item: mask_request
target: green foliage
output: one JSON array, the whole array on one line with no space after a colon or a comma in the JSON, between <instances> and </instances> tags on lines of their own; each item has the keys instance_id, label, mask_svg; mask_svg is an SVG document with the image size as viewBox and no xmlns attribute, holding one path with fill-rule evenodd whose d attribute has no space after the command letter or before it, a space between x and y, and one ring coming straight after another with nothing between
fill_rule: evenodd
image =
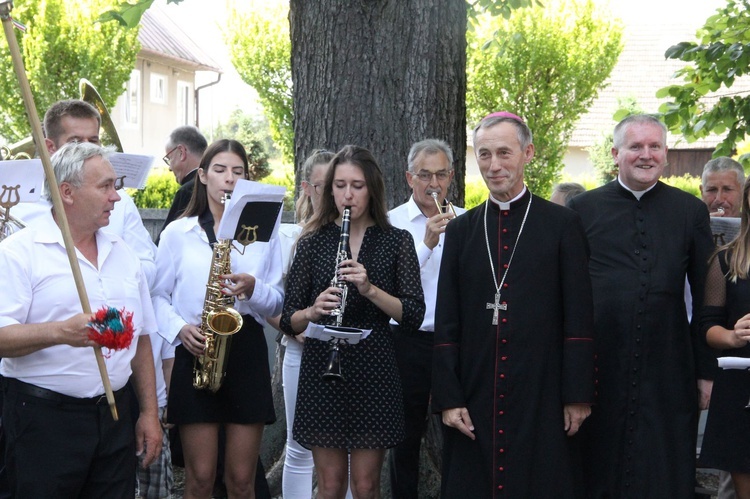
<instances>
[{"instance_id":1,"label":"green foliage","mask_svg":"<svg viewBox=\"0 0 750 499\"><path fill-rule=\"evenodd\" d=\"M535 6L543 7L541 0L469 0L468 2L470 14L475 16L482 12L486 12L493 16L501 16L506 19L509 18L514 9Z\"/></svg>"},{"instance_id":2,"label":"green foliage","mask_svg":"<svg viewBox=\"0 0 750 499\"><path fill-rule=\"evenodd\" d=\"M173 175L168 169L163 168L158 170L153 170L148 177L144 189L139 190L133 189L127 189L137 207L142 208L167 209L171 206L175 194L180 187Z\"/></svg>"},{"instance_id":3,"label":"green foliage","mask_svg":"<svg viewBox=\"0 0 750 499\"><path fill-rule=\"evenodd\" d=\"M659 179L663 182L667 184L680 189L695 196L700 198L700 185L701 181L700 177L691 176L689 173L682 176L674 176Z\"/></svg>"},{"instance_id":4,"label":"green foliage","mask_svg":"<svg viewBox=\"0 0 750 499\"><path fill-rule=\"evenodd\" d=\"M533 192L548 198L552 185L559 180L567 144L578 119L588 108L614 67L621 50L622 26L595 6L592 1L565 0L549 0L544 8L538 6L515 10L509 19L483 17L468 35L467 74L468 79L467 110L469 123L474 123L493 110L508 110L524 118L534 134L536 157L526 168L525 180Z\"/></svg>"},{"instance_id":5,"label":"green foliage","mask_svg":"<svg viewBox=\"0 0 750 499\"><path fill-rule=\"evenodd\" d=\"M468 210L484 202L488 198L489 191L482 177L480 176L474 176L470 178L467 177L465 185L465 208Z\"/></svg>"},{"instance_id":6,"label":"green foliage","mask_svg":"<svg viewBox=\"0 0 750 499\"><path fill-rule=\"evenodd\" d=\"M263 183L282 186L286 188L286 191L284 201L284 211L294 211L294 203L295 185L294 170L291 165L276 165L269 176L264 179Z\"/></svg>"},{"instance_id":7,"label":"green foliage","mask_svg":"<svg viewBox=\"0 0 750 499\"><path fill-rule=\"evenodd\" d=\"M231 113L228 123L217 126L216 133L217 137L232 139L239 141L245 147L248 157L250 168L250 176L252 180L259 181L268 176L271 172L265 147L256 130L258 129L257 121L237 108Z\"/></svg>"},{"instance_id":8,"label":"green foliage","mask_svg":"<svg viewBox=\"0 0 750 499\"><path fill-rule=\"evenodd\" d=\"M611 151L613 144L613 136L612 132L607 132L601 134L599 139L591 146L586 149L589 154L589 158L597 175L597 179L602 183L606 183L614 179L617 175L617 166L614 161Z\"/></svg>"},{"instance_id":9,"label":"green foliage","mask_svg":"<svg viewBox=\"0 0 750 499\"><path fill-rule=\"evenodd\" d=\"M17 3L13 13L14 18L27 25L27 32L15 31L23 57L26 71L37 109L40 115L55 101L80 97L78 83L80 78L87 78L94 84L107 107L112 107L129 79L140 46L137 40L138 30L126 30L114 23L100 24L94 22L99 11L114 4L114 0L29 0ZM0 44L0 95L4 104L0 107L0 135L11 143L30 135L30 128L5 38Z\"/></svg>"},{"instance_id":10,"label":"green foliage","mask_svg":"<svg viewBox=\"0 0 750 499\"><path fill-rule=\"evenodd\" d=\"M231 7L226 34L226 42L230 51L232 62L243 80L257 91L271 127L272 137L280 149L285 160L292 161L294 145L291 58L291 42L289 33L288 4L277 3L273 4L258 0L248 2L242 1L242 9L238 4Z\"/></svg>"},{"instance_id":11,"label":"green foliage","mask_svg":"<svg viewBox=\"0 0 750 499\"><path fill-rule=\"evenodd\" d=\"M154 0L137 0L134 2L123 2L117 5L116 8L111 9L101 14L97 21L102 22L115 21L125 28L132 28L138 25L142 16L148 8L150 8ZM172 3L178 4L183 0L167 0L167 4Z\"/></svg>"},{"instance_id":12,"label":"green foliage","mask_svg":"<svg viewBox=\"0 0 750 499\"><path fill-rule=\"evenodd\" d=\"M745 93L734 93L729 90L737 77L750 73L750 2L746 0L728 0L726 6L718 9L715 14L707 19L705 25L696 33L697 41L679 43L669 48L665 54L666 58L685 61L690 63L676 73L674 77L682 77L684 84L664 87L657 92L657 97L671 98L660 107L665 122L672 132L682 133L689 143L712 134L727 134L714 152L713 157L730 156L737 143L745 138L750 121L750 96ZM746 166L750 165L750 157L744 155L738 160ZM717 98L702 99L712 92L724 93Z\"/></svg>"},{"instance_id":13,"label":"green foliage","mask_svg":"<svg viewBox=\"0 0 750 499\"><path fill-rule=\"evenodd\" d=\"M597 174L598 179L602 183L606 183L617 177L617 167L612 156L611 150L613 146L613 130L615 123L619 121L626 116L619 117L624 114L626 115L642 113L643 111L637 103L635 99L631 97L618 98L618 110L613 118L612 126L607 132L603 133L595 144L587 149L591 161Z\"/></svg>"}]
</instances>

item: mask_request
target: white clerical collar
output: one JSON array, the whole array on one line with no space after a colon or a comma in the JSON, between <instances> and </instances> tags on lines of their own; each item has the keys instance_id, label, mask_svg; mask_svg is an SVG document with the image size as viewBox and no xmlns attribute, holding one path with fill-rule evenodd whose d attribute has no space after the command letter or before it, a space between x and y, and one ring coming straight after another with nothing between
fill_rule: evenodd
<instances>
[{"instance_id":1,"label":"white clerical collar","mask_svg":"<svg viewBox=\"0 0 750 499\"><path fill-rule=\"evenodd\" d=\"M526 192L526 188L525 183L521 192L514 198L507 202L503 202L498 200L493 197L490 192L489 198L492 202L499 206L500 210L506 210L510 209L511 203L512 203L520 199Z\"/></svg>"},{"instance_id":2,"label":"white clerical collar","mask_svg":"<svg viewBox=\"0 0 750 499\"><path fill-rule=\"evenodd\" d=\"M618 175L617 179L620 185L624 188L630 192L639 200L640 200L643 195L647 192L654 188L656 184L656 182L651 186L645 190L637 191L630 188L623 183L619 175Z\"/></svg>"}]
</instances>

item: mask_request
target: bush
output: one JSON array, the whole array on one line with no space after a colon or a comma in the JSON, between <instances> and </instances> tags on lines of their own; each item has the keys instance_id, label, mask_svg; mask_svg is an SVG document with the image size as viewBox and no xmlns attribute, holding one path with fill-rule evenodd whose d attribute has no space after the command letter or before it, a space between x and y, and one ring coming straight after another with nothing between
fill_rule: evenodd
<instances>
[{"instance_id":1,"label":"bush","mask_svg":"<svg viewBox=\"0 0 750 499\"><path fill-rule=\"evenodd\" d=\"M696 177L686 174L680 177L674 176L660 179L667 184L680 189L693 195L700 198L700 185L701 181L700 177Z\"/></svg>"},{"instance_id":2,"label":"bush","mask_svg":"<svg viewBox=\"0 0 750 499\"><path fill-rule=\"evenodd\" d=\"M140 190L132 189L128 189L128 193L130 194L138 208L169 209L171 206L176 192L180 186L176 181L173 174L167 169L159 169L157 170L152 170L147 179L145 188Z\"/></svg>"},{"instance_id":3,"label":"bush","mask_svg":"<svg viewBox=\"0 0 750 499\"><path fill-rule=\"evenodd\" d=\"M475 176L471 177L467 177L465 184L465 208L468 210L482 203L487 199L489 192L483 179L481 176Z\"/></svg>"},{"instance_id":4,"label":"bush","mask_svg":"<svg viewBox=\"0 0 750 499\"><path fill-rule=\"evenodd\" d=\"M283 211L294 211L295 189L294 169L289 165L284 165L279 163L271 164L271 173L263 179L263 183L274 185L282 186L286 188L286 192L284 200Z\"/></svg>"}]
</instances>

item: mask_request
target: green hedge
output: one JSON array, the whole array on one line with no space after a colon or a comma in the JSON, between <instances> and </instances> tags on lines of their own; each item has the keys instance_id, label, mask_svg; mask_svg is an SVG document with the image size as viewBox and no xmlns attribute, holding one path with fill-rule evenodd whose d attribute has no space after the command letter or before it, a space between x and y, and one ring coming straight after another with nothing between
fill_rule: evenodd
<instances>
[{"instance_id":1,"label":"green hedge","mask_svg":"<svg viewBox=\"0 0 750 499\"><path fill-rule=\"evenodd\" d=\"M152 170L147 179L145 188L140 190L132 189L128 189L128 193L130 194L138 208L169 209L174 198L175 193L180 187L175 178L173 173L167 169Z\"/></svg>"},{"instance_id":2,"label":"green hedge","mask_svg":"<svg viewBox=\"0 0 750 499\"><path fill-rule=\"evenodd\" d=\"M166 169L154 170L147 180L146 186L143 190L127 189L139 208L169 209L175 193L179 187L172 173ZM488 190L481 176L473 176L466 179L465 202L465 208L470 209L487 200ZM294 189L294 180L293 173L284 169L279 169L264 179L263 182L286 187L287 191L284 203L284 211L293 211ZM700 198L700 178L686 174L680 177L668 177L661 179L667 184L678 188ZM573 180L583 184L589 190L599 186L597 182L588 177L581 180Z\"/></svg>"}]
</instances>

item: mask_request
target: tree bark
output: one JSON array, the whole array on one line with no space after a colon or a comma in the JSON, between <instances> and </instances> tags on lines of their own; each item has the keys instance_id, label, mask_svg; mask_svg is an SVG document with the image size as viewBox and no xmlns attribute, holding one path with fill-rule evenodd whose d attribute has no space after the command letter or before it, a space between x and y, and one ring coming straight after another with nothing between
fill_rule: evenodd
<instances>
[{"instance_id":1,"label":"tree bark","mask_svg":"<svg viewBox=\"0 0 750 499\"><path fill-rule=\"evenodd\" d=\"M336 151L346 144L356 144L371 150L380 163L387 187L387 203L389 208L405 202L410 194L405 178L408 151L413 143L428 138L439 138L449 143L454 151L455 185L449 197L458 205L463 205L466 140L465 102L466 82L466 21L467 5L464 0L320 0L316 1L290 0L290 33L291 37L295 148L295 163L298 171L306 156L315 149L323 147Z\"/></svg>"}]
</instances>

